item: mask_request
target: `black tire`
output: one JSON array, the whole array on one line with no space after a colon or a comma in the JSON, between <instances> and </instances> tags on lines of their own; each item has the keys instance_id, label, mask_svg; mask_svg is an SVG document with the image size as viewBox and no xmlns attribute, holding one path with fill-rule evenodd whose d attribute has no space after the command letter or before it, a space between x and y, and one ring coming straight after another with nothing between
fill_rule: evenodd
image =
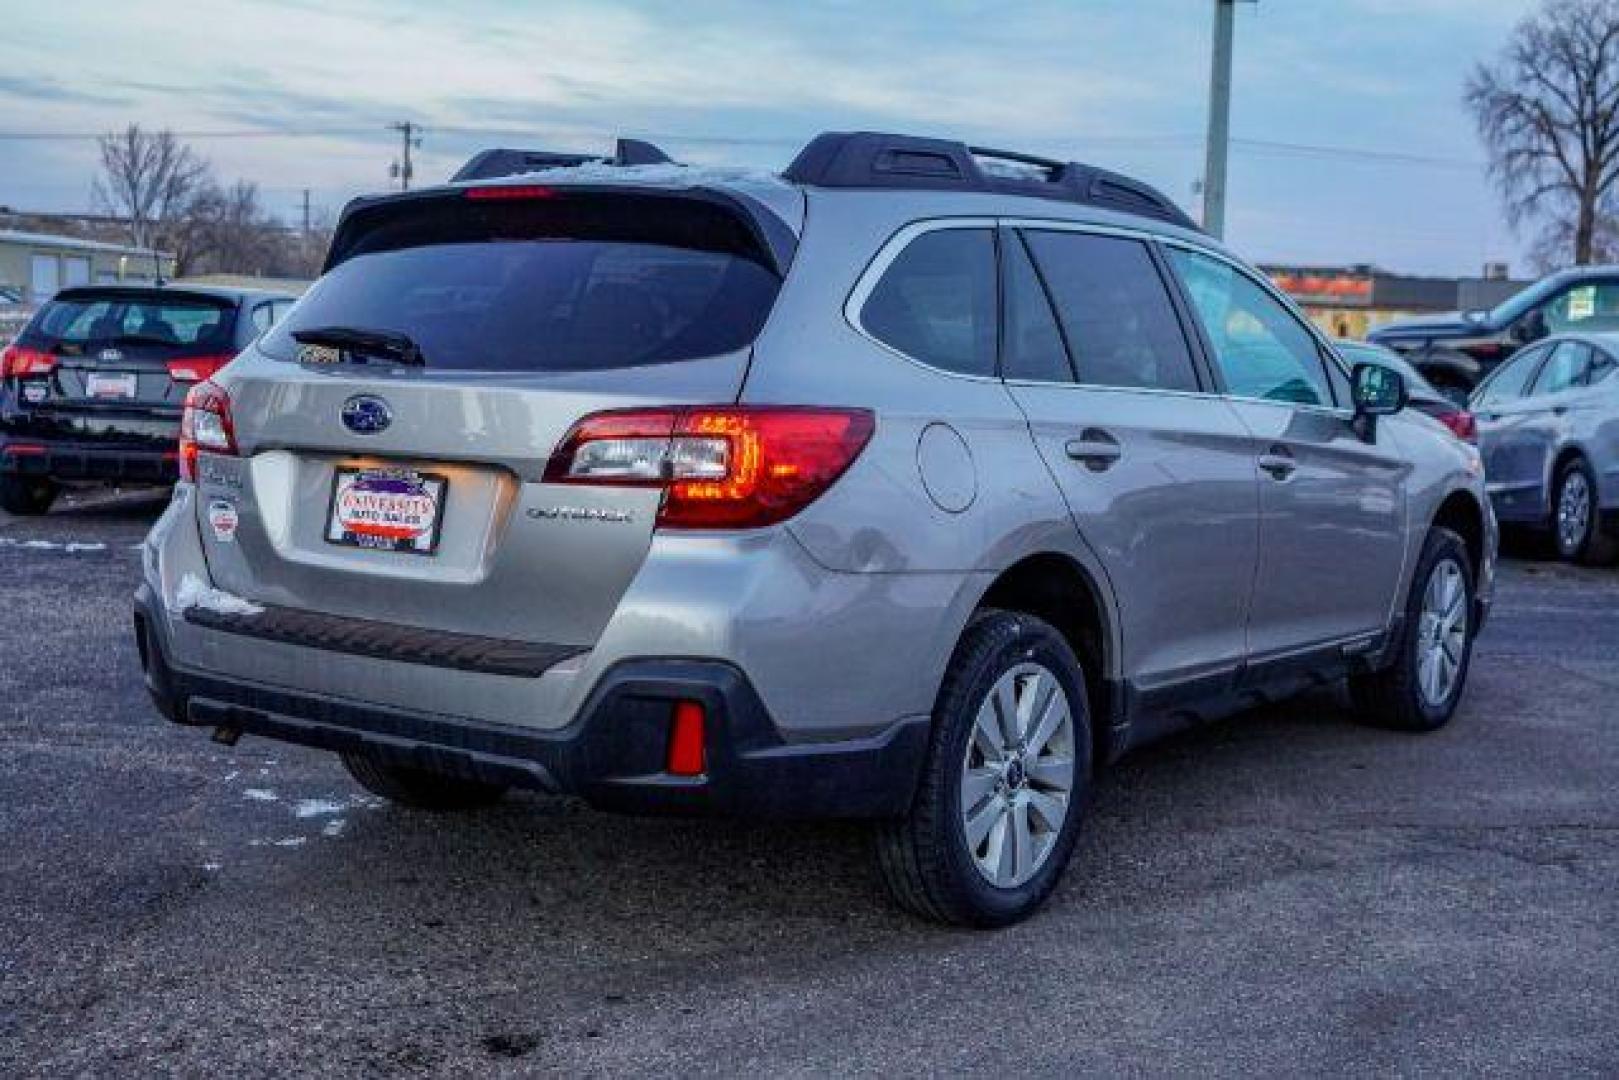
<instances>
[{"instance_id":1,"label":"black tire","mask_svg":"<svg viewBox=\"0 0 1619 1080\"><path fill-rule=\"evenodd\" d=\"M1436 526L1430 530L1413 577L1393 661L1381 670L1350 676L1349 687L1359 721L1371 726L1417 733L1436 732L1450 720L1465 689L1476 630L1475 573L1464 541L1450 529ZM1448 561L1460 570L1466 618L1458 671L1448 692L1438 702L1430 701L1419 685L1423 639L1422 614L1424 596L1435 573Z\"/></svg>"},{"instance_id":2,"label":"black tire","mask_svg":"<svg viewBox=\"0 0 1619 1080\"><path fill-rule=\"evenodd\" d=\"M1022 614L987 609L974 616L952 656L935 708L929 747L912 807L906 817L879 825L877 839L878 866L892 898L912 913L936 922L986 928L1013 924L1034 912L1054 889L1071 855L1089 798L1091 771L1091 722L1080 663L1062 635L1042 620ZM1071 721L1072 777L1065 818L1047 854L1029 879L1014 887L999 888L979 871L969 848L961 810L961 783L977 714L999 679L1020 664L1037 664L1047 670L1066 694Z\"/></svg>"},{"instance_id":3,"label":"black tire","mask_svg":"<svg viewBox=\"0 0 1619 1080\"><path fill-rule=\"evenodd\" d=\"M1609 536L1603 529L1596 477L1589 463L1582 457L1575 457L1564 464L1558 472L1554 485L1550 531L1553 548L1562 560L1600 567L1612 563L1619 552L1619 537ZM1585 492L1584 529L1578 528L1571 535L1563 526L1564 503L1576 478Z\"/></svg>"},{"instance_id":4,"label":"black tire","mask_svg":"<svg viewBox=\"0 0 1619 1080\"><path fill-rule=\"evenodd\" d=\"M381 761L363 754L345 753L340 756L351 776L363 787L374 794L406 807L434 811L454 811L481 808L498 802L507 790L506 786L462 779L428 771Z\"/></svg>"},{"instance_id":5,"label":"black tire","mask_svg":"<svg viewBox=\"0 0 1619 1080\"><path fill-rule=\"evenodd\" d=\"M50 508L59 492L57 487L50 479L15 476L0 476L0 509L17 516L36 516L45 514Z\"/></svg>"}]
</instances>

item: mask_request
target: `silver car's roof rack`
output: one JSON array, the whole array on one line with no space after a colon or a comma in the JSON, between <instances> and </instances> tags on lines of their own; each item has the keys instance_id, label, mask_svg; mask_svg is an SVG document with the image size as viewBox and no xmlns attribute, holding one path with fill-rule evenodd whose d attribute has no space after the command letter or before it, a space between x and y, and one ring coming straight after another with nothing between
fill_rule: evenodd
<instances>
[{"instance_id":1,"label":"silver car's roof rack","mask_svg":"<svg viewBox=\"0 0 1619 1080\"><path fill-rule=\"evenodd\" d=\"M1169 199L1149 185L1121 174L1077 162L1064 162L1016 152L969 145L963 142L877 132L832 132L819 135L802 150L782 176L789 181L813 186L841 188L978 191L1061 200L1159 219L1195 231L1197 225Z\"/></svg>"}]
</instances>

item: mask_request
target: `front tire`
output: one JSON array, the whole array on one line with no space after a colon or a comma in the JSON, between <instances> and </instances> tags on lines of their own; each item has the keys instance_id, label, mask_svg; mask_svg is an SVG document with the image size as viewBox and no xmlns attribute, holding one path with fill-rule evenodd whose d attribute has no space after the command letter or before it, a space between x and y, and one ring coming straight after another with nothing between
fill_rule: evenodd
<instances>
[{"instance_id":1,"label":"front tire","mask_svg":"<svg viewBox=\"0 0 1619 1080\"><path fill-rule=\"evenodd\" d=\"M1559 470L1556 483L1552 519L1552 534L1558 555L1562 560L1590 565L1603 565L1612 562L1619 547L1619 539L1606 535L1603 530L1595 476L1589 464L1582 458L1573 458Z\"/></svg>"},{"instance_id":2,"label":"front tire","mask_svg":"<svg viewBox=\"0 0 1619 1080\"><path fill-rule=\"evenodd\" d=\"M896 902L917 915L942 923L980 927L1006 926L1032 914L1053 890L1073 850L1089 792L1091 769L1091 719L1079 662L1061 634L1044 621L1024 614L987 610L974 617L952 657L934 712L932 734L918 790L908 816L878 828L878 868Z\"/></svg>"},{"instance_id":3,"label":"front tire","mask_svg":"<svg viewBox=\"0 0 1619 1080\"><path fill-rule=\"evenodd\" d=\"M1450 721L1465 688L1474 636L1474 570L1464 541L1452 530L1436 526L1429 532L1412 581L1394 661L1384 669L1352 676L1348 684L1360 720L1368 725L1419 733L1436 731Z\"/></svg>"},{"instance_id":4,"label":"front tire","mask_svg":"<svg viewBox=\"0 0 1619 1080\"><path fill-rule=\"evenodd\" d=\"M47 513L59 492L57 487L50 479L17 476L0 476L0 509L17 516L37 516Z\"/></svg>"},{"instance_id":5,"label":"front tire","mask_svg":"<svg viewBox=\"0 0 1619 1080\"><path fill-rule=\"evenodd\" d=\"M345 753L340 756L349 773L360 785L373 794L410 808L433 811L454 811L481 808L498 802L507 790L505 786L457 778L438 773L382 761L365 754Z\"/></svg>"}]
</instances>

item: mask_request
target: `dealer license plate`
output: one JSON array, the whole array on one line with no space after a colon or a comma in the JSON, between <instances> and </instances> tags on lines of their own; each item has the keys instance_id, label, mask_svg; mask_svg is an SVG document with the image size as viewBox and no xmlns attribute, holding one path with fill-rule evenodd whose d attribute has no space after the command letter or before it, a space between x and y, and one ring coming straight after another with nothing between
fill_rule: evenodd
<instances>
[{"instance_id":1,"label":"dealer license plate","mask_svg":"<svg viewBox=\"0 0 1619 1080\"><path fill-rule=\"evenodd\" d=\"M445 478L408 469L385 468L336 469L326 533L328 543L395 552L429 555L436 551L447 486Z\"/></svg>"}]
</instances>

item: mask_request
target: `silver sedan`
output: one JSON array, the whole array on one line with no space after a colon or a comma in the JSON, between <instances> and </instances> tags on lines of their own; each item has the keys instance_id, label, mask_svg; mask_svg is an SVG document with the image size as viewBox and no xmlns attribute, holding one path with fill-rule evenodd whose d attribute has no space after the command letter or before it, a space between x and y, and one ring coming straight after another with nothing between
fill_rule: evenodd
<instances>
[{"instance_id":1,"label":"silver sedan","mask_svg":"<svg viewBox=\"0 0 1619 1080\"><path fill-rule=\"evenodd\" d=\"M1475 392L1469 404L1476 417L1491 498L1499 520L1538 528L1551 533L1562 558L1594 564L1611 562L1619 549L1619 377L1619 334L1565 334L1552 337L1522 351L1496 370Z\"/></svg>"}]
</instances>

